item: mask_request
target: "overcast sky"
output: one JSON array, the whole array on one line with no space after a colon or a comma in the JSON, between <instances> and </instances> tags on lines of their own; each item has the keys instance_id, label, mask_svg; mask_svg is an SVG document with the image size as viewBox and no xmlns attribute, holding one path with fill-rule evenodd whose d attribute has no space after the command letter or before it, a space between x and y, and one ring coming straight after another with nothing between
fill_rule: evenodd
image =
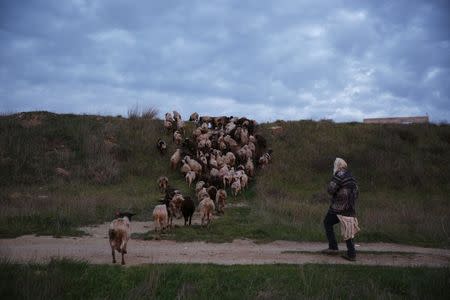
<instances>
[{"instance_id":1,"label":"overcast sky","mask_svg":"<svg viewBox=\"0 0 450 300\"><path fill-rule=\"evenodd\" d=\"M429 115L433 122L450 121L450 1L377 1L324 1L320 0L308 1L242 1L169 1L65 0L43 1L1 0L0 5L0 111L8 113L35 110L127 116L127 110L136 105L157 108L162 116L166 111L178 110L184 118L194 111L207 115L222 115L247 116L261 121L332 118L337 121L360 121L366 117Z\"/></svg>"}]
</instances>

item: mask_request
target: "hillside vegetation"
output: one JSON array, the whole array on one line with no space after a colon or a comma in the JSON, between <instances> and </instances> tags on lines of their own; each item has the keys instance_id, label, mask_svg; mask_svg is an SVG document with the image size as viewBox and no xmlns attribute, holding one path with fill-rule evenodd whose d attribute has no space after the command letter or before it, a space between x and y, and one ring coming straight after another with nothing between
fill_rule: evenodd
<instances>
[{"instance_id":1,"label":"hillside vegetation","mask_svg":"<svg viewBox=\"0 0 450 300\"><path fill-rule=\"evenodd\" d=\"M245 237L266 240L280 239L301 240L325 240L321 224L329 202L324 189L331 176L332 164L335 157L344 157L360 185L360 197L357 210L362 229L359 241L390 241L449 247L450 209L448 203L450 191L448 176L450 169L450 125L377 125L305 121L287 122L278 121L273 124L261 124L257 130L267 138L268 144L273 150L273 161L267 169L259 170L248 191L238 197L237 202L249 202L249 207L231 209L205 233L199 228L175 229L166 238L214 239L222 235L228 238ZM56 235L79 234L76 230L79 225L100 223L110 220L115 210L128 209L138 213L137 220L150 220L151 210L161 196L156 185L157 178L162 175L168 176L172 184L186 193L192 194L180 173L169 169L169 158L175 147L163 127L162 121L154 118L154 113L131 112L129 118L80 115L59 115L46 112L33 112L0 116L0 236L14 236L26 233L52 234ZM156 150L156 140L163 136L170 148L164 157ZM274 125L281 126L282 130L271 130ZM194 124L188 124L188 133Z\"/></svg>"}]
</instances>

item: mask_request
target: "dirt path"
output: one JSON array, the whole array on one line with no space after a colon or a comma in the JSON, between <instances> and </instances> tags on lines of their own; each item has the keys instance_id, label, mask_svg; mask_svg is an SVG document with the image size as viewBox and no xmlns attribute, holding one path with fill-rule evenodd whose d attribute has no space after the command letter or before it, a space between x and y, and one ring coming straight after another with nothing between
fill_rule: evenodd
<instances>
[{"instance_id":1,"label":"dirt path","mask_svg":"<svg viewBox=\"0 0 450 300\"><path fill-rule=\"evenodd\" d=\"M208 263L229 265L236 264L294 264L317 263L399 266L417 266L450 267L450 250L381 243L361 243L357 248L359 261L352 263L337 257L323 255L318 252L327 245L320 243L280 241L264 244L258 244L248 240L236 240L231 243L219 243L192 242L182 243L173 241L161 240L144 241L131 239L129 243L126 258L127 265L133 265L157 263ZM111 264L111 257L107 233L108 223L93 227L83 228L91 236L68 238L55 238L47 236L23 236L13 239L0 239L0 257L21 262L45 262L54 257L64 257L83 260L96 264ZM138 233L145 232L152 229L152 225L148 222L132 222L132 233ZM345 245L341 244L340 248L345 250Z\"/></svg>"}]
</instances>

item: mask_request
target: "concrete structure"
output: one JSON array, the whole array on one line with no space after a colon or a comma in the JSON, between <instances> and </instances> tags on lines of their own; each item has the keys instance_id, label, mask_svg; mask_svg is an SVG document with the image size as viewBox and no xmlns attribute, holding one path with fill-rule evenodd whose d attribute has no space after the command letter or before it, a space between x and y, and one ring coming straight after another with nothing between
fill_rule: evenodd
<instances>
[{"instance_id":1,"label":"concrete structure","mask_svg":"<svg viewBox=\"0 0 450 300\"><path fill-rule=\"evenodd\" d=\"M428 116L418 116L414 117L401 117L381 118L367 118L363 120L363 123L370 124L412 124L425 123L429 123L429 119Z\"/></svg>"}]
</instances>

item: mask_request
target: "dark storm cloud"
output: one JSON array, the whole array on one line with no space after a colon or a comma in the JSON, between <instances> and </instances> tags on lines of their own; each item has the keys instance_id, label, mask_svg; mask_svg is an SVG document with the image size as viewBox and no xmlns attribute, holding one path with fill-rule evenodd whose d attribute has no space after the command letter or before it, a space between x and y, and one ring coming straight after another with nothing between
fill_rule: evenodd
<instances>
[{"instance_id":1,"label":"dark storm cloud","mask_svg":"<svg viewBox=\"0 0 450 300\"><path fill-rule=\"evenodd\" d=\"M127 1L79 1L2 1L0 5L0 84L1 110L7 112L40 109L61 112L80 112L110 114L123 114L135 104L158 107L161 113L175 109L186 115L190 113L247 115L262 121L279 119L330 118L337 120L360 120L364 117L429 114L433 121L450 120L450 65L449 8L448 1L267 1L141 1L131 4Z\"/></svg>"}]
</instances>

